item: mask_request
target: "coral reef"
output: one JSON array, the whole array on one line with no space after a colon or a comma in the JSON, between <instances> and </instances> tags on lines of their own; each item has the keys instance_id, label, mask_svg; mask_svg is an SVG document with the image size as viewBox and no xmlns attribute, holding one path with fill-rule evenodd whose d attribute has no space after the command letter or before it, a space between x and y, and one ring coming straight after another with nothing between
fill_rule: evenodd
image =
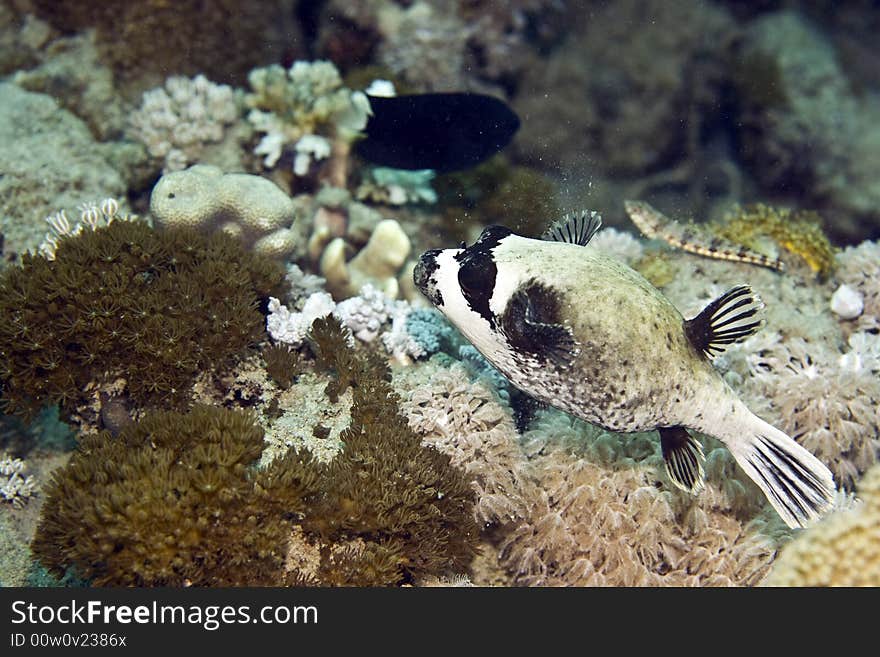
<instances>
[{"instance_id":1,"label":"coral reef","mask_svg":"<svg viewBox=\"0 0 880 657\"><path fill-rule=\"evenodd\" d=\"M365 285L370 284L392 299L397 298L401 287L398 278L401 270L411 250L410 240L397 221L393 219L379 221L367 243L350 261L346 261L346 244L342 238L336 238L329 243L321 256L320 266L321 274L327 281L327 289L338 299L344 299L357 294Z\"/></svg>"},{"instance_id":2,"label":"coral reef","mask_svg":"<svg viewBox=\"0 0 880 657\"><path fill-rule=\"evenodd\" d=\"M552 585L748 585L757 583L766 574L778 547L766 522L759 517L751 521L738 518L732 504L716 486L722 484L709 477L708 490L695 499L656 483L661 470L657 444L645 434L614 435L553 412L546 413L524 437L534 476L538 478L537 496L528 502L528 518L502 541L502 561L514 574L518 583Z\"/></svg>"},{"instance_id":3,"label":"coral reef","mask_svg":"<svg viewBox=\"0 0 880 657\"><path fill-rule=\"evenodd\" d=\"M508 411L485 382L471 382L464 367L460 363L447 368L433 360L417 371L402 371L395 376L394 384L404 397L401 407L408 419L410 427L422 436L422 441L450 457L452 464L470 474L477 499L474 509L475 519L484 527L492 525L508 525L526 518L529 494L534 494L534 483L526 470L526 457L519 446L517 433Z\"/></svg>"},{"instance_id":4,"label":"coral reef","mask_svg":"<svg viewBox=\"0 0 880 657\"><path fill-rule=\"evenodd\" d=\"M337 304L326 292L315 292L304 302L301 312L292 312L277 299L271 297L268 309L267 330L274 340L298 347L304 342L309 328L314 320L332 315L362 343L373 343L379 336L387 351L400 363L409 363L411 358L425 357L426 352L419 340L410 333L408 320L414 309L408 302L390 298L367 282L358 295L347 298ZM439 340L436 333L441 327L436 327L427 331L434 331L435 335L424 336L424 340Z\"/></svg>"},{"instance_id":5,"label":"coral reef","mask_svg":"<svg viewBox=\"0 0 880 657\"><path fill-rule=\"evenodd\" d=\"M363 177L355 192L356 197L360 200L365 200L393 205L402 205L410 203L437 203L437 195L431 186L431 181L434 177L435 173L431 169L411 171L401 170L382 167L371 167L364 172Z\"/></svg>"},{"instance_id":6,"label":"coral reef","mask_svg":"<svg viewBox=\"0 0 880 657\"><path fill-rule=\"evenodd\" d=\"M126 105L120 97L111 71L102 61L96 45L93 32L57 38L46 46L40 65L34 68L17 71L11 78L16 84L29 91L51 95L66 109L84 121L95 136L102 141L120 138L126 126Z\"/></svg>"},{"instance_id":7,"label":"coral reef","mask_svg":"<svg viewBox=\"0 0 880 657\"><path fill-rule=\"evenodd\" d=\"M833 46L817 27L795 11L786 10L763 15L749 24L738 51L738 74L734 75L737 91L740 152L764 188L776 193L781 192L812 203L835 220L827 225L836 238L846 240L876 236L880 227L880 186L876 178L878 145L880 141L880 106L871 96L858 98L841 66Z\"/></svg>"},{"instance_id":8,"label":"coral reef","mask_svg":"<svg viewBox=\"0 0 880 657\"><path fill-rule=\"evenodd\" d=\"M122 177L108 159L116 146L97 144L85 123L64 109L51 97L26 91L13 84L0 82L0 140L4 145L0 152L0 228L4 238L4 251L19 254L37 248L44 231L43 218L54 213L58 207L73 207L90 200L107 196L124 197L127 189Z\"/></svg>"},{"instance_id":9,"label":"coral reef","mask_svg":"<svg viewBox=\"0 0 880 657\"><path fill-rule=\"evenodd\" d=\"M834 256L835 251L823 231L821 218L813 212L793 211L786 208L772 208L759 203L730 211L720 222L710 224L709 231L722 238L760 252L767 249L768 242L798 257L814 274L826 279L833 269L835 262Z\"/></svg>"},{"instance_id":10,"label":"coral reef","mask_svg":"<svg viewBox=\"0 0 880 657\"><path fill-rule=\"evenodd\" d=\"M309 461L294 454L261 472L252 474L248 468L262 452L262 432L250 414L198 406L186 415L166 412L149 414L114 437L107 432L81 438L80 448L65 468L55 472L45 491L47 498L32 549L41 563L59 578L71 566L78 575L100 586L261 585L276 584L285 558L285 536L291 529L285 515L302 511L305 497L314 491L315 474L307 468Z\"/></svg>"},{"instance_id":11,"label":"coral reef","mask_svg":"<svg viewBox=\"0 0 880 657\"><path fill-rule=\"evenodd\" d=\"M256 175L235 173L224 173L217 167L206 165L196 165L184 170L166 174L156 184L151 194L150 208L158 227L198 229L202 233L220 232L239 239L245 247L261 255L280 259L290 254L295 246L295 234L291 228L295 215L295 206L289 197L271 181Z\"/></svg>"},{"instance_id":12,"label":"coral reef","mask_svg":"<svg viewBox=\"0 0 880 657\"><path fill-rule=\"evenodd\" d=\"M103 58L112 63L117 77L138 82L146 80L146 88L155 85L157 78L176 74L191 75L202 73L220 82L242 82L248 70L255 66L280 59L284 50L302 48L299 26L294 20L293 2L289 0L245 6L230 0L216 0L207 7L201 2L191 0L169 3L162 0L110 0L96 4L90 0L36 0L32 3L38 15L60 30L68 32L94 28Z\"/></svg>"},{"instance_id":13,"label":"coral reef","mask_svg":"<svg viewBox=\"0 0 880 657\"><path fill-rule=\"evenodd\" d=\"M129 116L131 136L144 144L151 156L163 163L163 173L185 169L189 164L201 161L206 143L221 142L227 127L239 120L240 102L230 86L214 84L202 75L191 78L173 76L167 79L164 86L144 92L141 106Z\"/></svg>"},{"instance_id":14,"label":"coral reef","mask_svg":"<svg viewBox=\"0 0 880 657\"><path fill-rule=\"evenodd\" d=\"M716 44L723 43L734 27L729 15L715 4L702 3L697 6L655 1L649 3L627 0L594 8L545 65L527 68L521 86L530 91L513 100L519 116L529 116L530 129L520 131L515 140L516 150L524 160L542 168L559 167L567 171L591 171L628 174L652 172L680 161L701 116L709 122L723 79L723 56Z\"/></svg>"},{"instance_id":15,"label":"coral reef","mask_svg":"<svg viewBox=\"0 0 880 657\"><path fill-rule=\"evenodd\" d=\"M859 482L858 491L861 502L852 507L833 512L814 526L803 532L783 549L768 576L761 583L766 586L845 586L880 586L880 541L877 536L880 529L880 466L873 466Z\"/></svg>"},{"instance_id":16,"label":"coral reef","mask_svg":"<svg viewBox=\"0 0 880 657\"><path fill-rule=\"evenodd\" d=\"M409 428L399 409L399 399L390 384L388 371L372 357L356 357L337 322L319 318L313 326L312 337L320 361L334 369L339 377L330 390L331 400L351 383L353 399L350 426L340 437L346 445L341 454L328 465L328 477L335 483L319 500L315 514L304 522L304 529L317 532L325 541L363 540L375 551L391 553L403 571L414 577L440 571L463 572L474 556L478 529L472 518L474 498L468 477L451 466L449 457L422 445L419 436Z\"/></svg>"},{"instance_id":17,"label":"coral reef","mask_svg":"<svg viewBox=\"0 0 880 657\"><path fill-rule=\"evenodd\" d=\"M293 165L294 174L305 177L313 161L333 156L328 166L328 177L333 184L344 187L347 173L347 156L350 143L365 126L370 110L366 95L346 88L336 67L329 61L297 61L287 70L278 65L252 70L248 77L253 93L246 95L246 103L251 109L247 117L257 132L265 133L253 153L264 157L265 167L273 168L286 150L294 152Z\"/></svg>"},{"instance_id":18,"label":"coral reef","mask_svg":"<svg viewBox=\"0 0 880 657\"><path fill-rule=\"evenodd\" d=\"M224 234L206 236L187 230L156 231L140 221L115 221L109 225L58 238L55 259L26 255L21 266L7 269L0 279L0 305L4 317L10 318L0 326L0 352L4 358L0 379L3 402L9 412L33 413L43 405L59 403L68 417L105 385L124 388L124 398L137 405L185 406L196 374L217 368L264 336L264 319L258 304L278 288L284 273L277 264L244 251L237 241Z\"/></svg>"},{"instance_id":19,"label":"coral reef","mask_svg":"<svg viewBox=\"0 0 880 657\"><path fill-rule=\"evenodd\" d=\"M847 247L844 251L837 253L837 278L859 294L862 300L862 312L855 323L854 330L868 332L876 334L880 332L880 243L867 241L855 247Z\"/></svg>"},{"instance_id":20,"label":"coral reef","mask_svg":"<svg viewBox=\"0 0 880 657\"><path fill-rule=\"evenodd\" d=\"M354 385L351 424L341 435L345 446L327 466L319 464L305 451L290 449L261 468L254 467L264 448L263 432L252 413L200 406L187 413L149 413L114 437L108 432L84 437L70 464L56 472L46 490L47 500L33 546L34 553L51 574L60 577L69 569L96 585L276 585L284 583L338 585L397 585L417 577L465 571L473 555L475 534L467 479L449 465L449 458L421 445L397 411L395 397L380 367L343 352L346 341L339 326L315 330L316 346L341 371L353 363L359 371L348 381ZM306 566L308 551L316 552L314 568Z\"/></svg>"},{"instance_id":21,"label":"coral reef","mask_svg":"<svg viewBox=\"0 0 880 657\"><path fill-rule=\"evenodd\" d=\"M755 351L751 358L753 373L749 383L761 390L780 419L780 427L819 457L832 470L839 485L851 489L860 475L876 462L880 441L880 419L876 411L880 393L880 338L869 334L853 334L849 340L850 349L842 355L822 344L810 343L801 338L792 338Z\"/></svg>"}]
</instances>

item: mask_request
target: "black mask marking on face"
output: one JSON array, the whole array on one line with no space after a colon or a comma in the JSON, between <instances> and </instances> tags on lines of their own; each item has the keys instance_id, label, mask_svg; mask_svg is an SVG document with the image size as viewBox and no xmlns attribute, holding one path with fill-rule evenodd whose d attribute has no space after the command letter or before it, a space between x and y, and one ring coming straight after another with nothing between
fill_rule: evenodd
<instances>
[{"instance_id":1,"label":"black mask marking on face","mask_svg":"<svg viewBox=\"0 0 880 657\"><path fill-rule=\"evenodd\" d=\"M495 318L488 305L495 287L497 271L492 252L502 239L513 233L503 226L493 225L484 229L479 238L472 246L455 255L455 259L459 264L458 281L462 294L470 308L482 317L494 328L496 324Z\"/></svg>"}]
</instances>

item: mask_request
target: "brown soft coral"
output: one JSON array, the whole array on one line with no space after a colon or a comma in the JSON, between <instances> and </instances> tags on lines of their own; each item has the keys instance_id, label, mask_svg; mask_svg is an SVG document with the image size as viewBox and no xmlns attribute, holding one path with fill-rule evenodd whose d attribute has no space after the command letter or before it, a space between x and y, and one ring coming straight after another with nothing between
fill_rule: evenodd
<instances>
[{"instance_id":1,"label":"brown soft coral","mask_svg":"<svg viewBox=\"0 0 880 657\"><path fill-rule=\"evenodd\" d=\"M259 306L270 295L278 295L284 271L277 263L245 251L234 238L218 234L210 237L188 230L157 231L138 221L115 221L108 226L59 238L54 260L25 254L21 266L8 268L0 277L0 310L7 321L0 323L0 396L7 412L31 414L46 404L59 404L67 417L91 402L89 389L123 380L127 400L136 407L186 407L196 375L226 365L265 335L265 319Z\"/></svg>"},{"instance_id":2,"label":"brown soft coral","mask_svg":"<svg viewBox=\"0 0 880 657\"><path fill-rule=\"evenodd\" d=\"M285 546L292 515L303 510L305 501L317 483L316 471L307 457L293 453L257 474L251 468L263 449L262 432L251 414L198 406L190 414L154 413L127 427L116 438L107 432L81 438L80 446L67 466L55 472L45 492L47 497L32 548L37 558L54 574L61 577L71 565L78 575L98 585L135 586L176 586L271 585L277 583L286 555Z\"/></svg>"}]
</instances>

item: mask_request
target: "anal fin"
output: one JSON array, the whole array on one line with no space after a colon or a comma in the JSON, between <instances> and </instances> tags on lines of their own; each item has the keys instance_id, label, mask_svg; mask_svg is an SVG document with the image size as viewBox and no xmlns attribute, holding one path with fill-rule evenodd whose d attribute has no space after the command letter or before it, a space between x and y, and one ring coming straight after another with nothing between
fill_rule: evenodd
<instances>
[{"instance_id":1,"label":"anal fin","mask_svg":"<svg viewBox=\"0 0 880 657\"><path fill-rule=\"evenodd\" d=\"M667 473L674 486L692 494L697 494L703 489L705 476L703 465L705 458L700 443L689 434L684 427L663 427L659 428L661 447Z\"/></svg>"},{"instance_id":2,"label":"anal fin","mask_svg":"<svg viewBox=\"0 0 880 657\"><path fill-rule=\"evenodd\" d=\"M755 333L763 324L763 314L764 304L748 285L739 285L729 290L706 306L697 316L684 322L684 330L692 345L699 351L710 357L723 351L727 345L744 340Z\"/></svg>"}]
</instances>

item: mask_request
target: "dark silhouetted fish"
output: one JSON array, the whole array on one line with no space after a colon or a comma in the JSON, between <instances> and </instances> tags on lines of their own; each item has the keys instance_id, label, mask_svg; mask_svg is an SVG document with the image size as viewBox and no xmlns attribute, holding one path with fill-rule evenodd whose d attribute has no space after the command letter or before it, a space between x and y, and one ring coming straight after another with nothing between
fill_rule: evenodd
<instances>
[{"instance_id":1,"label":"dark silhouetted fish","mask_svg":"<svg viewBox=\"0 0 880 657\"><path fill-rule=\"evenodd\" d=\"M519 118L505 103L491 96L469 93L432 93L391 97L369 96L373 113L365 129L367 137L357 144L356 151L361 157L376 165L401 169L432 169L438 172L456 171L474 166L501 150L509 143L519 126Z\"/></svg>"}]
</instances>

